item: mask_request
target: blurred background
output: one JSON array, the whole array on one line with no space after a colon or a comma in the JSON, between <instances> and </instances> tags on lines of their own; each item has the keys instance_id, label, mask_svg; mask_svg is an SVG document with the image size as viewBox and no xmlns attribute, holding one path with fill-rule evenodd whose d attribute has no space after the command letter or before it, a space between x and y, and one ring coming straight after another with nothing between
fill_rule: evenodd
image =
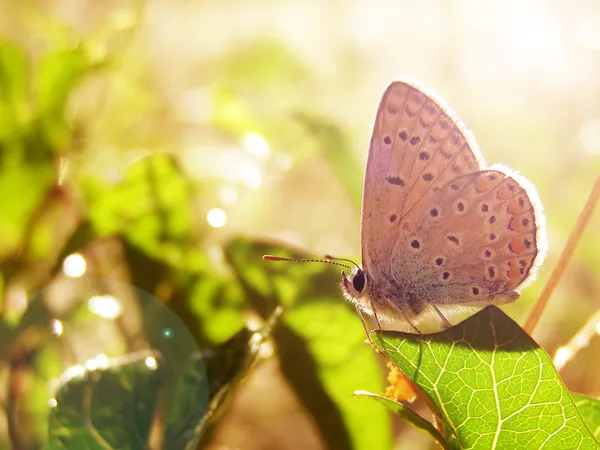
<instances>
[{"instance_id":1,"label":"blurred background","mask_svg":"<svg viewBox=\"0 0 600 450\"><path fill-rule=\"evenodd\" d=\"M158 349L176 366L198 350L219 346L247 324L261 324L279 304L285 307L272 344L230 397L201 446L212 449L435 448L428 438L392 419L380 404L351 396L356 389L384 392L385 366L365 344L361 323L338 291L339 271L319 265L268 263L259 259L262 254L321 257L324 253L360 260L360 208L363 173L374 115L383 90L394 77L412 77L438 93L471 128L488 163L503 162L536 184L546 212L550 251L537 279L516 303L502 309L523 325L600 171L600 4L595 1L554 2L532 1L479 2L334 0L329 2L280 0L23 1L0 0L0 411L0 448L40 448L52 432L47 418L58 379L67 368L98 357L115 358L145 349ZM554 357L600 311L600 215L595 214L533 337ZM561 352L563 377L570 390L599 397L600 339L592 333L579 338L580 353Z\"/></svg>"}]
</instances>

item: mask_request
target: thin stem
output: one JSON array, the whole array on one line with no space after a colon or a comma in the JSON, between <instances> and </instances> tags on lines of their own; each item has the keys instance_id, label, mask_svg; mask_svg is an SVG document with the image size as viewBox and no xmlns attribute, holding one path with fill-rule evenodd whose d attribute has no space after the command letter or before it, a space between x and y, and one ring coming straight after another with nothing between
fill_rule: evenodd
<instances>
[{"instance_id":1,"label":"thin stem","mask_svg":"<svg viewBox=\"0 0 600 450\"><path fill-rule=\"evenodd\" d=\"M564 248L553 268L548 281L528 317L524 329L528 334L532 334L548 301L558 282L562 276L571 257L578 241L593 212L594 208L600 197L600 174L595 183L584 207L578 218L576 223L571 232Z\"/></svg>"}]
</instances>

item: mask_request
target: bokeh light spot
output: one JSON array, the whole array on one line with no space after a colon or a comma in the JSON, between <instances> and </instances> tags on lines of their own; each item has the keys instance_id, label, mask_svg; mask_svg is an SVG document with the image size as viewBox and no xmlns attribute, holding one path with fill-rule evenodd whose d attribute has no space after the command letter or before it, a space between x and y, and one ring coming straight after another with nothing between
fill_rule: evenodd
<instances>
[{"instance_id":1,"label":"bokeh light spot","mask_svg":"<svg viewBox=\"0 0 600 450\"><path fill-rule=\"evenodd\" d=\"M78 253L74 253L66 257L63 262L63 272L69 277L76 278L80 277L85 274L87 268L87 264L85 259L82 255Z\"/></svg>"},{"instance_id":2,"label":"bokeh light spot","mask_svg":"<svg viewBox=\"0 0 600 450\"><path fill-rule=\"evenodd\" d=\"M51 331L54 336L61 336L63 332L63 326L61 321L54 319L51 322Z\"/></svg>"},{"instance_id":3,"label":"bokeh light spot","mask_svg":"<svg viewBox=\"0 0 600 450\"><path fill-rule=\"evenodd\" d=\"M246 151L251 154L257 157L262 158L266 158L270 153L270 147L267 141L259 134L254 132L250 132L245 135L243 139L243 146Z\"/></svg>"},{"instance_id":4,"label":"bokeh light spot","mask_svg":"<svg viewBox=\"0 0 600 450\"><path fill-rule=\"evenodd\" d=\"M88 302L88 307L91 312L100 316L107 319L114 319L121 315L122 311L122 307L119 301L114 297L110 295L103 295L101 296L95 296L90 298Z\"/></svg>"},{"instance_id":5,"label":"bokeh light spot","mask_svg":"<svg viewBox=\"0 0 600 450\"><path fill-rule=\"evenodd\" d=\"M151 370L155 370L158 368L158 364L157 360L153 357L147 357L145 360L145 365Z\"/></svg>"},{"instance_id":6,"label":"bokeh light spot","mask_svg":"<svg viewBox=\"0 0 600 450\"><path fill-rule=\"evenodd\" d=\"M227 221L227 217L225 212L220 208L213 208L208 212L207 216L207 220L210 226L216 228L220 228L225 225Z\"/></svg>"},{"instance_id":7,"label":"bokeh light spot","mask_svg":"<svg viewBox=\"0 0 600 450\"><path fill-rule=\"evenodd\" d=\"M568 348L562 347L557 350L557 351L554 358L554 362L555 366L559 369L565 365L567 361L571 358L571 352Z\"/></svg>"}]
</instances>

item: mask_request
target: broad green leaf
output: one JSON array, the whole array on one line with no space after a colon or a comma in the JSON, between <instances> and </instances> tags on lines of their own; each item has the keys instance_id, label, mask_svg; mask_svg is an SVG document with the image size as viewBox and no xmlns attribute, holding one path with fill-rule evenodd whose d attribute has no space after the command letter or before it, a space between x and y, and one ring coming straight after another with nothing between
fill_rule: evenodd
<instances>
[{"instance_id":1,"label":"broad green leaf","mask_svg":"<svg viewBox=\"0 0 600 450\"><path fill-rule=\"evenodd\" d=\"M182 371L173 369L172 358L166 358L158 351L145 351L110 360L97 359L97 367L90 369L89 365L72 367L65 372L50 413L48 449L84 448L91 449L147 449L152 436L165 444L162 448L177 450L195 449L215 417L222 413L227 404L227 399L259 357L261 345L269 338L277 316L275 314L261 330L254 331L244 328L223 344L215 348L197 352L190 356ZM173 379L173 374L179 374L178 379Z\"/></svg>"},{"instance_id":2,"label":"broad green leaf","mask_svg":"<svg viewBox=\"0 0 600 450\"><path fill-rule=\"evenodd\" d=\"M437 415L445 421L459 442L460 448L561 449L597 449L599 444L582 421L572 400L549 357L516 323L494 306L489 306L467 320L443 332L427 335L382 331L372 333L373 343L414 383L423 391Z\"/></svg>"},{"instance_id":3,"label":"broad green leaf","mask_svg":"<svg viewBox=\"0 0 600 450\"><path fill-rule=\"evenodd\" d=\"M159 401L159 394L164 381L165 370L162 358L157 352L144 351L109 361L101 369L89 370L80 365L70 369L65 373L63 382L54 398L56 403L50 410L48 449L68 449L75 448L98 449L116 448L127 449L137 449L146 448Z\"/></svg>"},{"instance_id":4,"label":"broad green leaf","mask_svg":"<svg viewBox=\"0 0 600 450\"><path fill-rule=\"evenodd\" d=\"M364 331L354 310L343 298L339 289L339 271L323 264L298 264L264 261L260 258L265 254L302 257L297 251L272 243L237 239L225 248L226 258L232 267L250 305L263 317L279 305L283 306L283 320L274 333L282 373L315 422L323 441L328 448L347 449L386 449L392 446L388 412L374 403L358 402L351 395L357 388L378 392L384 390L382 370L378 357L366 343Z\"/></svg>"},{"instance_id":5,"label":"broad green leaf","mask_svg":"<svg viewBox=\"0 0 600 450\"><path fill-rule=\"evenodd\" d=\"M370 398L374 399L417 429L429 435L445 449L451 449L453 448L431 423L401 403L376 394L364 391L355 391L354 395L361 397Z\"/></svg>"},{"instance_id":6,"label":"broad green leaf","mask_svg":"<svg viewBox=\"0 0 600 450\"><path fill-rule=\"evenodd\" d=\"M600 439L600 399L586 396L579 394L571 394L572 397L585 423L599 441Z\"/></svg>"}]
</instances>

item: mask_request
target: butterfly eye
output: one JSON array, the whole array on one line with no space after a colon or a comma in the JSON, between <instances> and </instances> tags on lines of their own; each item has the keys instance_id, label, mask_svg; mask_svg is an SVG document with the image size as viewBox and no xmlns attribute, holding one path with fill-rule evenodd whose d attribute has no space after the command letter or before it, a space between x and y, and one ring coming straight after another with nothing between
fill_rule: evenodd
<instances>
[{"instance_id":1,"label":"butterfly eye","mask_svg":"<svg viewBox=\"0 0 600 450\"><path fill-rule=\"evenodd\" d=\"M352 283L355 290L359 293L364 289L366 280L364 272L360 271L359 270L353 278Z\"/></svg>"}]
</instances>

